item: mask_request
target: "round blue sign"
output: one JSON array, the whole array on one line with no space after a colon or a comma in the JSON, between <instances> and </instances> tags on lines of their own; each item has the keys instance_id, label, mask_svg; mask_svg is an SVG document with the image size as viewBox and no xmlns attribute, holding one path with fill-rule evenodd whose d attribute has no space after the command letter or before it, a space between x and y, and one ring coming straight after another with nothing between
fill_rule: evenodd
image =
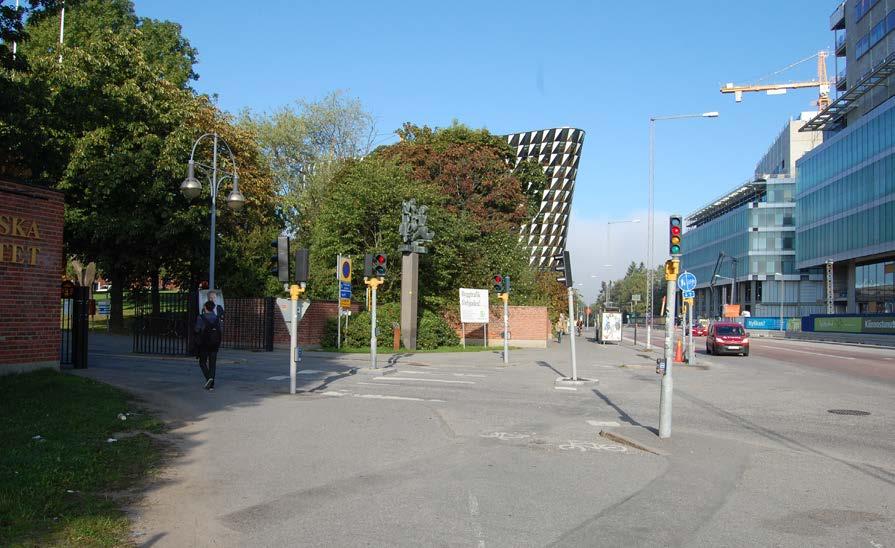
<instances>
[{"instance_id":1,"label":"round blue sign","mask_svg":"<svg viewBox=\"0 0 895 548\"><path fill-rule=\"evenodd\" d=\"M697 279L692 273L688 272L684 272L678 277L677 284L680 290L685 291L690 291L694 290L697 284Z\"/></svg>"},{"instance_id":2,"label":"round blue sign","mask_svg":"<svg viewBox=\"0 0 895 548\"><path fill-rule=\"evenodd\" d=\"M342 266L342 277L345 278L349 278L351 273L351 271L350 262L346 261L343 261Z\"/></svg>"}]
</instances>

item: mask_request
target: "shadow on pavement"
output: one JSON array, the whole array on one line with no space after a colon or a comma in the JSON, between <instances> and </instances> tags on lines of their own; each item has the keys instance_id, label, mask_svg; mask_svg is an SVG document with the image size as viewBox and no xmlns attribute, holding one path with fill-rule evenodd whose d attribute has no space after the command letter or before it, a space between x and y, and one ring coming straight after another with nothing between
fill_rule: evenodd
<instances>
[{"instance_id":1,"label":"shadow on pavement","mask_svg":"<svg viewBox=\"0 0 895 548\"><path fill-rule=\"evenodd\" d=\"M536 362L538 366L547 368L553 371L561 377L565 378L567 375L562 373L555 368L549 363L544 361L538 361Z\"/></svg>"},{"instance_id":2,"label":"shadow on pavement","mask_svg":"<svg viewBox=\"0 0 895 548\"><path fill-rule=\"evenodd\" d=\"M592 389L592 392L617 412L620 420L629 424L643 428L657 435L658 435L658 431L656 428L644 425L632 417L624 410L617 405L598 389Z\"/></svg>"}]
</instances>

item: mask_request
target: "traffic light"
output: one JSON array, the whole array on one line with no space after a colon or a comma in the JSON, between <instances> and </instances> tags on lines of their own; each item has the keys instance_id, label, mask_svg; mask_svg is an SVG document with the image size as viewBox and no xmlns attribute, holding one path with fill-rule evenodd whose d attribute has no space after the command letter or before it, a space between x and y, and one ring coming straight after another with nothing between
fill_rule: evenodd
<instances>
[{"instance_id":1,"label":"traffic light","mask_svg":"<svg viewBox=\"0 0 895 548\"><path fill-rule=\"evenodd\" d=\"M271 242L271 246L276 248L276 254L271 257L271 263L270 273L278 278L280 282L289 282L289 238L285 236L279 236L276 240Z\"/></svg>"},{"instance_id":2,"label":"traffic light","mask_svg":"<svg viewBox=\"0 0 895 548\"><path fill-rule=\"evenodd\" d=\"M295 271L294 282L299 284L307 282L309 277L309 250L305 248L295 250Z\"/></svg>"},{"instance_id":3,"label":"traffic light","mask_svg":"<svg viewBox=\"0 0 895 548\"><path fill-rule=\"evenodd\" d=\"M573 286L571 267L570 254L568 251L564 251L562 255L553 256L554 261L553 270L561 273L561 276L556 280L564 283L567 288Z\"/></svg>"},{"instance_id":4,"label":"traffic light","mask_svg":"<svg viewBox=\"0 0 895 548\"><path fill-rule=\"evenodd\" d=\"M504 284L505 284L503 275L497 274L499 275L494 275L492 279L493 283L493 291L499 294L504 292Z\"/></svg>"},{"instance_id":5,"label":"traffic light","mask_svg":"<svg viewBox=\"0 0 895 548\"><path fill-rule=\"evenodd\" d=\"M367 254L365 258L364 276L368 278L374 278L372 277L380 278L385 276L387 271L387 260L385 254Z\"/></svg>"},{"instance_id":6,"label":"traffic light","mask_svg":"<svg viewBox=\"0 0 895 548\"><path fill-rule=\"evenodd\" d=\"M669 219L669 252L671 256L676 257L682 255L682 227L683 229L682 218L680 215L671 215Z\"/></svg>"}]
</instances>

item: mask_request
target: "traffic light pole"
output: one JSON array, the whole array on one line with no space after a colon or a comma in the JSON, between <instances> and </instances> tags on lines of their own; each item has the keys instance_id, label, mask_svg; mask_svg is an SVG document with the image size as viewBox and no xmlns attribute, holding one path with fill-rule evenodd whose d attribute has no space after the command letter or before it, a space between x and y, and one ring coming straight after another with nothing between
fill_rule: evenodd
<instances>
[{"instance_id":1,"label":"traffic light pole","mask_svg":"<svg viewBox=\"0 0 895 548\"><path fill-rule=\"evenodd\" d=\"M666 262L666 327L664 356L665 366L661 379L660 402L659 438L669 438L671 434L673 381L672 374L674 355L674 322L676 310L676 285L679 262L678 258Z\"/></svg>"},{"instance_id":2,"label":"traffic light pole","mask_svg":"<svg viewBox=\"0 0 895 548\"><path fill-rule=\"evenodd\" d=\"M576 352L575 340L576 338L573 331L573 311L574 305L573 288L569 286L567 290L568 296L568 319L569 335L571 356L572 372L572 381L578 381L577 371Z\"/></svg>"},{"instance_id":3,"label":"traffic light pole","mask_svg":"<svg viewBox=\"0 0 895 548\"><path fill-rule=\"evenodd\" d=\"M297 284L290 285L291 314L290 329L290 394L296 394L297 365L298 335L298 300L301 293L304 292L304 288Z\"/></svg>"},{"instance_id":4,"label":"traffic light pole","mask_svg":"<svg viewBox=\"0 0 895 548\"><path fill-rule=\"evenodd\" d=\"M509 295L507 293L503 293L500 297L504 302L504 311L503 315L504 329L504 343L503 360L504 364L508 364L509 362L508 356L509 348L508 313L508 299Z\"/></svg>"},{"instance_id":5,"label":"traffic light pole","mask_svg":"<svg viewBox=\"0 0 895 548\"><path fill-rule=\"evenodd\" d=\"M371 289L371 334L370 343L371 365L371 369L377 369L377 288L384 282L384 278L374 278L370 279L365 277L364 281Z\"/></svg>"}]
</instances>

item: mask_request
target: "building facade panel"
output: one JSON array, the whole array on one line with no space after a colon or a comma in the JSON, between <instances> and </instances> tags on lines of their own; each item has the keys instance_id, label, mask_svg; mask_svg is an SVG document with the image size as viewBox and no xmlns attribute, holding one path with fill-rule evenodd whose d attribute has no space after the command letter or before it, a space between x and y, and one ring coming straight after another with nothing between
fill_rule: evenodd
<instances>
[{"instance_id":1,"label":"building facade panel","mask_svg":"<svg viewBox=\"0 0 895 548\"><path fill-rule=\"evenodd\" d=\"M542 195L539 212L532 221L521 228L520 238L531 251L531 264L541 269L549 269L552 265L553 257L562 253L565 249L568 231L568 225L575 184L585 132L580 129L564 127L511 134L506 136L507 141L514 149L519 160L535 158L544 170L547 178L547 183Z\"/></svg>"}]
</instances>

